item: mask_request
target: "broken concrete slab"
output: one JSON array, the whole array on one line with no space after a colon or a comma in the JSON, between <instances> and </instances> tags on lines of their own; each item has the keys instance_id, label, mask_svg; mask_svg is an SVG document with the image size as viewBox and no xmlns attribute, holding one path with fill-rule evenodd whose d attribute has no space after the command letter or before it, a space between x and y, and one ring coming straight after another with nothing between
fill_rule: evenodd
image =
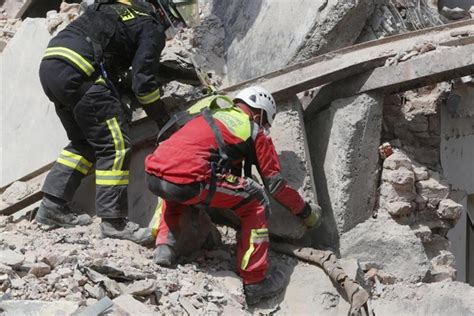
<instances>
[{"instance_id":1,"label":"broken concrete slab","mask_svg":"<svg viewBox=\"0 0 474 316\"><path fill-rule=\"evenodd\" d=\"M2 174L0 186L6 185L55 160L61 148L67 144L67 139L53 106L42 90L38 75L40 62L51 36L46 29L45 19L25 19L18 31L2 53L2 77L10 80L2 80L3 90L3 98L1 122L2 136L2 141L0 145L2 149ZM29 152L34 153L34 158L30 155L25 155L25 146ZM44 146L47 139L48 146ZM8 141L12 139L16 141Z\"/></svg>"},{"instance_id":2,"label":"broken concrete slab","mask_svg":"<svg viewBox=\"0 0 474 316\"><path fill-rule=\"evenodd\" d=\"M8 249L0 249L0 264L7 265L7 266L16 267L20 265L25 259L24 255L21 254L15 251Z\"/></svg>"},{"instance_id":3,"label":"broken concrete slab","mask_svg":"<svg viewBox=\"0 0 474 316\"><path fill-rule=\"evenodd\" d=\"M140 280L135 282L131 284L127 287L127 293L132 295L145 296L152 294L155 290L156 289L156 285L155 280L151 280L150 279L146 280Z\"/></svg>"},{"instance_id":4,"label":"broken concrete slab","mask_svg":"<svg viewBox=\"0 0 474 316\"><path fill-rule=\"evenodd\" d=\"M159 313L153 311L145 305L139 301L135 299L130 295L122 295L113 300L114 304L114 309L119 314L124 312L128 315L159 315Z\"/></svg>"},{"instance_id":5,"label":"broken concrete slab","mask_svg":"<svg viewBox=\"0 0 474 316\"><path fill-rule=\"evenodd\" d=\"M340 252L342 257L346 257L357 258L365 270L374 267L383 271L396 277L398 281L418 282L424 279L430 267L429 261L426 255L421 241L408 226L398 224L387 214L382 213L375 219L370 219L358 225L341 236L340 243Z\"/></svg>"},{"instance_id":6,"label":"broken concrete slab","mask_svg":"<svg viewBox=\"0 0 474 316\"><path fill-rule=\"evenodd\" d=\"M292 188L296 189L307 201L312 201L317 203L317 198L314 186L314 181L312 177L312 168L309 154L301 104L297 98L293 97L284 103L279 104L278 112L271 130L271 136L280 160L281 166L281 172L284 178ZM272 215L269 220L269 225L270 233L283 237L294 239L298 239L303 236L306 230L300 219L296 217L276 201L271 198L271 205Z\"/></svg>"},{"instance_id":7,"label":"broken concrete slab","mask_svg":"<svg viewBox=\"0 0 474 316\"><path fill-rule=\"evenodd\" d=\"M0 302L0 310L7 315L22 315L26 316L43 315L69 315L76 311L79 305L78 303L64 300L51 302L30 300L4 300Z\"/></svg>"},{"instance_id":8,"label":"broken concrete slab","mask_svg":"<svg viewBox=\"0 0 474 316\"><path fill-rule=\"evenodd\" d=\"M374 311L375 315L431 315L435 316L454 315L470 315L474 314L474 288L465 283L457 282L442 282L438 283L423 283L413 284L399 283L392 285L387 285L384 289L380 297L374 297L371 304Z\"/></svg>"},{"instance_id":9,"label":"broken concrete slab","mask_svg":"<svg viewBox=\"0 0 474 316\"><path fill-rule=\"evenodd\" d=\"M337 244L338 236L371 216L374 206L379 168L378 163L378 147L380 143L380 135L382 123L382 111L383 95L379 93L361 95L335 101L329 109L314 117L307 117L306 122L306 130L318 199L323 209L323 226L312 234L313 241L333 247Z\"/></svg>"},{"instance_id":10,"label":"broken concrete slab","mask_svg":"<svg viewBox=\"0 0 474 316\"><path fill-rule=\"evenodd\" d=\"M290 63L315 56L317 53L326 52L352 44L355 40L364 26L366 17L370 15L373 7L373 1L342 2L337 0L306 0L296 3L284 1L264 1L229 1L225 2L217 1L212 2L212 13L219 17L224 24L226 35L225 46L229 80L231 84L262 75L281 68ZM262 56L265 56L265 63L260 62ZM279 18L279 23L275 23L275 17Z\"/></svg>"},{"instance_id":11,"label":"broken concrete slab","mask_svg":"<svg viewBox=\"0 0 474 316\"><path fill-rule=\"evenodd\" d=\"M20 18L23 14L26 11L33 1L34 0L6 0L2 5L2 9L4 9L8 17L13 18Z\"/></svg>"}]
</instances>

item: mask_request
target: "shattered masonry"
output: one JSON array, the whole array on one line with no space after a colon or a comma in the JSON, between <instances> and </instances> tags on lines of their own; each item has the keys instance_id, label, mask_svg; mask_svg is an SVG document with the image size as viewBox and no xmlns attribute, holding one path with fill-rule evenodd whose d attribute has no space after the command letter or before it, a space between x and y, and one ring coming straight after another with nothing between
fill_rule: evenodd
<instances>
[{"instance_id":1,"label":"shattered masonry","mask_svg":"<svg viewBox=\"0 0 474 316\"><path fill-rule=\"evenodd\" d=\"M323 226L302 239L303 244L335 250L345 271L371 293L374 312L378 315L404 314L465 315L474 313L474 287L455 279L466 280L466 257L454 257L464 254L450 244L462 238L457 221L466 226L469 196L474 195L474 138L472 101L474 97L474 81L470 76L397 94L370 93L331 101L331 106L311 117L305 117L300 99L294 98L280 105L272 135L282 163L284 177L307 198L317 198L326 212ZM0 309L10 314L40 311L48 315L61 311L69 315L80 307L92 306L105 295L114 301L113 314L128 313L239 315L252 313L346 315L350 305L320 268L274 252L270 253L270 261L287 271L289 285L284 294L250 310L246 305L241 281L235 272L234 253L235 229L218 226L223 242L222 248L196 252L174 270L152 264L152 250L124 241L98 238L98 221L86 228L44 230L20 212L12 216L0 216L0 295L6 294L13 300L0 299ZM366 41L473 17L474 9L450 7L448 1L399 0L378 2L372 1L305 0L289 8L283 2L236 0L228 2L205 1L202 10L203 24L195 30L179 35L186 46L171 40L162 59L169 67L189 71L191 65L184 52L192 48L198 61L220 88L273 71L312 56ZM39 59L49 38L80 14L81 5L64 3L44 14L44 18L32 19L23 16L31 1L6 1L0 12L0 50L5 60L3 78L12 78L3 91L2 125L2 187L52 161L66 138L56 132L58 124L36 78ZM142 160L150 148L141 148L133 157L132 167L136 172L131 188L133 215L145 226L157 200L143 189ZM296 223L285 217L284 210L273 204L275 216L270 220L273 234L295 238L305 233ZM1 193L0 208L14 204L39 188L41 182L16 182ZM172 81L164 87L165 94L175 100L170 107L200 96L200 89L192 82L180 83ZM387 60L387 66L402 63L438 49L428 42ZM79 206L88 210L92 186L85 184L75 200ZM18 160L26 145L38 154L35 162ZM393 154L383 160L379 158L378 147L386 141L393 149ZM200 239L190 234L187 243L191 249L201 246L188 241ZM46 126L33 136L29 126ZM21 93L13 100L9 91L18 91L22 79ZM25 116L20 129L16 120L20 111ZM42 144L41 139L49 139L48 147ZM15 175L12 160L20 173ZM457 37L472 37L473 33Z\"/></svg>"}]
</instances>

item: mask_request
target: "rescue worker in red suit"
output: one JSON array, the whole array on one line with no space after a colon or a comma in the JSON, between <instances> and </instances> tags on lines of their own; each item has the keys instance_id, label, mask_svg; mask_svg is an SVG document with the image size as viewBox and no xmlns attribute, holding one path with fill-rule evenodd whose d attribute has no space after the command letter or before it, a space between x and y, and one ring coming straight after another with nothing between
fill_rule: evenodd
<instances>
[{"instance_id":1,"label":"rescue worker in red suit","mask_svg":"<svg viewBox=\"0 0 474 316\"><path fill-rule=\"evenodd\" d=\"M62 151L47 177L42 189L44 196L35 220L44 225L68 227L78 225L89 225L92 219L86 214L76 214L69 205L83 178L95 167L96 195L96 213L102 220L100 227L102 236L130 240L141 244L154 241L149 228L140 228L138 224L128 220L127 186L129 181L130 141L128 134L127 110L120 101L119 85L122 74L131 69L132 90L136 98L150 118L156 121L159 128L166 120L167 115L160 97L160 84L158 77L160 56L165 44L167 29L184 20L178 12L179 8L170 0L96 0L86 11L51 40L40 65L40 80L46 95L54 103L56 112L65 130L70 142ZM181 6L190 1L179 1Z\"/></svg>"},{"instance_id":2,"label":"rescue worker in red suit","mask_svg":"<svg viewBox=\"0 0 474 316\"><path fill-rule=\"evenodd\" d=\"M320 207L304 201L298 192L287 185L280 172L280 163L271 139L266 132L268 127L272 124L276 111L275 101L269 92L259 87L250 87L240 92L234 100L222 95L206 97L188 110L192 113L201 112L170 137L159 145L157 149L144 160L149 190L163 199L154 257L155 263L166 266L174 265L178 254L174 248L179 229L178 225L180 216L187 206L201 204L212 208L231 209L240 218L241 228L237 252L237 264L240 275L243 279L248 303L252 304L265 297L272 296L282 289L284 279L281 272L275 271L267 275L269 239L267 224L267 218L270 212L269 200L263 187L251 178L233 175L230 170L241 169L243 161L251 161L257 168L267 189L275 199L287 208L294 215L300 217L306 226L313 227L320 221Z\"/></svg>"}]
</instances>

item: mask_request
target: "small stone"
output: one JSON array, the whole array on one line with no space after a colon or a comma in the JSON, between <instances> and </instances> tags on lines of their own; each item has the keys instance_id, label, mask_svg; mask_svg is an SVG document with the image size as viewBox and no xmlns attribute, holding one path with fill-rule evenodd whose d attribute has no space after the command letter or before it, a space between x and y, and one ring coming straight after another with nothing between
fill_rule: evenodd
<instances>
[{"instance_id":1,"label":"small stone","mask_svg":"<svg viewBox=\"0 0 474 316\"><path fill-rule=\"evenodd\" d=\"M152 294L155 290L156 288L156 284L154 280L141 280L133 283L129 285L127 289L127 293L132 295L145 296Z\"/></svg>"},{"instance_id":2,"label":"small stone","mask_svg":"<svg viewBox=\"0 0 474 316\"><path fill-rule=\"evenodd\" d=\"M7 281L9 278L7 274L0 274L0 283Z\"/></svg>"},{"instance_id":3,"label":"small stone","mask_svg":"<svg viewBox=\"0 0 474 316\"><path fill-rule=\"evenodd\" d=\"M63 278L65 278L73 275L73 271L69 268L61 268L57 270L57 273Z\"/></svg>"},{"instance_id":4,"label":"small stone","mask_svg":"<svg viewBox=\"0 0 474 316\"><path fill-rule=\"evenodd\" d=\"M32 267L30 269L28 273L32 274L39 278L44 276L50 273L51 269L51 267L45 263L43 262L37 262L39 263L34 263Z\"/></svg>"},{"instance_id":5,"label":"small stone","mask_svg":"<svg viewBox=\"0 0 474 316\"><path fill-rule=\"evenodd\" d=\"M18 279L13 279L9 282L11 282L11 287L15 289L22 289L23 287L26 283L23 279L17 278Z\"/></svg>"},{"instance_id":6,"label":"small stone","mask_svg":"<svg viewBox=\"0 0 474 316\"><path fill-rule=\"evenodd\" d=\"M58 265L59 261L58 256L57 256L53 254L49 254L39 259L39 261L43 262L47 264L51 267L54 268Z\"/></svg>"},{"instance_id":7,"label":"small stone","mask_svg":"<svg viewBox=\"0 0 474 316\"><path fill-rule=\"evenodd\" d=\"M60 281L61 277L60 275L54 272L51 272L47 277L48 283L53 286L55 285Z\"/></svg>"},{"instance_id":8,"label":"small stone","mask_svg":"<svg viewBox=\"0 0 474 316\"><path fill-rule=\"evenodd\" d=\"M0 252L0 263L9 266L14 267L18 267L24 260L24 256L12 250L8 249L1 249Z\"/></svg>"},{"instance_id":9,"label":"small stone","mask_svg":"<svg viewBox=\"0 0 474 316\"><path fill-rule=\"evenodd\" d=\"M406 202L402 201L394 201L396 202L391 202L387 203L385 207L389 213L393 216L401 216L410 214L411 212L415 210L415 203Z\"/></svg>"},{"instance_id":10,"label":"small stone","mask_svg":"<svg viewBox=\"0 0 474 316\"><path fill-rule=\"evenodd\" d=\"M416 236L424 243L429 242L432 240L432 233L431 229L427 226L417 224L419 225L416 225L411 227Z\"/></svg>"},{"instance_id":11,"label":"small stone","mask_svg":"<svg viewBox=\"0 0 474 316\"><path fill-rule=\"evenodd\" d=\"M72 293L65 296L65 299L69 301L72 301L77 302L82 301L82 294L79 292L75 292L77 293Z\"/></svg>"},{"instance_id":12,"label":"small stone","mask_svg":"<svg viewBox=\"0 0 474 316\"><path fill-rule=\"evenodd\" d=\"M404 191L412 191L415 178L414 173L410 170L404 167L401 167L396 170L384 170L382 174L382 180L386 181L392 184L397 190Z\"/></svg>"},{"instance_id":13,"label":"small stone","mask_svg":"<svg viewBox=\"0 0 474 316\"><path fill-rule=\"evenodd\" d=\"M428 200L428 203L432 206L436 207L442 199L446 199L449 194L449 188L432 177L427 180L419 181L415 183L416 190L418 194Z\"/></svg>"},{"instance_id":14,"label":"small stone","mask_svg":"<svg viewBox=\"0 0 474 316\"><path fill-rule=\"evenodd\" d=\"M85 284L84 286L84 290L93 298L100 298L100 290L98 286L92 286L89 284Z\"/></svg>"},{"instance_id":15,"label":"small stone","mask_svg":"<svg viewBox=\"0 0 474 316\"><path fill-rule=\"evenodd\" d=\"M463 210L463 206L450 199L444 199L440 201L437 211L438 216L442 219L458 220L459 219L461 215Z\"/></svg>"},{"instance_id":16,"label":"small stone","mask_svg":"<svg viewBox=\"0 0 474 316\"><path fill-rule=\"evenodd\" d=\"M14 270L11 267L0 263L0 273L4 274L8 274L12 272Z\"/></svg>"},{"instance_id":17,"label":"small stone","mask_svg":"<svg viewBox=\"0 0 474 316\"><path fill-rule=\"evenodd\" d=\"M8 204L10 205L15 203L22 199L28 195L33 191L28 185L26 182L16 181L8 187L2 195L2 199Z\"/></svg>"},{"instance_id":18,"label":"small stone","mask_svg":"<svg viewBox=\"0 0 474 316\"><path fill-rule=\"evenodd\" d=\"M77 282L79 286L84 286L88 280L89 279L80 272L81 271L75 270L73 274L73 279Z\"/></svg>"},{"instance_id":19,"label":"small stone","mask_svg":"<svg viewBox=\"0 0 474 316\"><path fill-rule=\"evenodd\" d=\"M399 151L396 151L386 159L384 160L383 167L386 169L395 170L401 168L399 167L404 167L410 170L412 165L411 161L406 155Z\"/></svg>"},{"instance_id":20,"label":"small stone","mask_svg":"<svg viewBox=\"0 0 474 316\"><path fill-rule=\"evenodd\" d=\"M97 303L98 301L97 299L91 298L87 298L85 303L87 307L88 306L91 306Z\"/></svg>"},{"instance_id":21,"label":"small stone","mask_svg":"<svg viewBox=\"0 0 474 316\"><path fill-rule=\"evenodd\" d=\"M415 176L415 180L417 181L428 180L429 176L428 169L425 167L414 167L413 170Z\"/></svg>"}]
</instances>

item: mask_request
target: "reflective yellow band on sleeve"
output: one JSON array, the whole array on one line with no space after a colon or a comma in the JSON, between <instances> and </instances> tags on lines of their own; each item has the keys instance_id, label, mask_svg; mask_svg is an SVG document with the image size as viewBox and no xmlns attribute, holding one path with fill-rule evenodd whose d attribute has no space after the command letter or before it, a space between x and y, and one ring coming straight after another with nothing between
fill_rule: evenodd
<instances>
[{"instance_id":1,"label":"reflective yellow band on sleeve","mask_svg":"<svg viewBox=\"0 0 474 316\"><path fill-rule=\"evenodd\" d=\"M89 161L82 156L71 152L66 150L62 150L57 160L57 162L68 167L76 170L80 172L85 175L88 173L93 164L93 163Z\"/></svg>"},{"instance_id":2,"label":"reflective yellow band on sleeve","mask_svg":"<svg viewBox=\"0 0 474 316\"><path fill-rule=\"evenodd\" d=\"M247 268L249 261L251 256L255 250L255 244L258 244L269 241L268 229L266 228L262 228L260 229L252 229L251 232L249 240L249 247L245 253L242 259L241 265L241 269L244 270Z\"/></svg>"},{"instance_id":3,"label":"reflective yellow band on sleeve","mask_svg":"<svg viewBox=\"0 0 474 316\"><path fill-rule=\"evenodd\" d=\"M123 136L120 127L116 118L113 118L106 121L106 122L111 134L112 138L114 142L115 150L115 156L114 163L112 169L115 170L121 170L123 165L127 150L125 147Z\"/></svg>"},{"instance_id":4,"label":"reflective yellow band on sleeve","mask_svg":"<svg viewBox=\"0 0 474 316\"><path fill-rule=\"evenodd\" d=\"M128 185L129 181L129 171L127 170L96 170L96 184L99 185L111 186L122 185Z\"/></svg>"},{"instance_id":5,"label":"reflective yellow band on sleeve","mask_svg":"<svg viewBox=\"0 0 474 316\"><path fill-rule=\"evenodd\" d=\"M51 57L62 57L67 59L70 61L81 70L89 77L95 70L91 63L90 63L84 58L79 54L72 50L68 48L62 47L48 47L45 53L44 58Z\"/></svg>"},{"instance_id":6,"label":"reflective yellow band on sleeve","mask_svg":"<svg viewBox=\"0 0 474 316\"><path fill-rule=\"evenodd\" d=\"M157 88L157 89L150 93L142 96L136 96L139 102L144 105L152 103L160 99L160 88Z\"/></svg>"}]
</instances>

